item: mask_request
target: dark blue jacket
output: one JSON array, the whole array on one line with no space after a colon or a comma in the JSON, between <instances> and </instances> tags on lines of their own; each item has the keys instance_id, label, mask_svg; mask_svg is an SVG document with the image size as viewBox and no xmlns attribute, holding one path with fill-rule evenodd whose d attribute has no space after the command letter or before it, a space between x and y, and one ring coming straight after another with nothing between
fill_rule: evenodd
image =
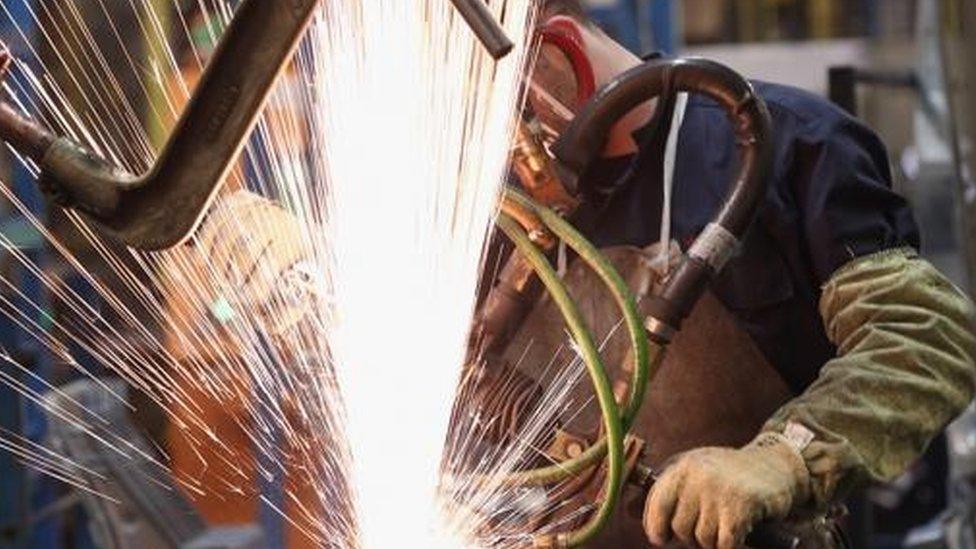
<instances>
[{"instance_id":1,"label":"dark blue jacket","mask_svg":"<svg viewBox=\"0 0 976 549\"><path fill-rule=\"evenodd\" d=\"M907 201L891 189L891 176L885 147L871 130L821 98L786 86L756 83L757 90L767 103L773 119L775 159L768 191L757 218L744 240L739 256L732 260L713 285L714 292L733 313L795 392L800 392L814 380L823 364L835 355L835 349L827 339L818 310L821 287L838 268L857 257L895 247L920 247L918 229ZM662 101L664 107L650 124L635 134L641 149L636 156L593 165L584 178L610 191L590 201L581 214L581 227L600 246L623 244L646 246L658 240L662 199L662 157L671 117L671 101ZM673 235L685 248L713 217L736 170L737 152L726 113L706 97L692 96L679 136L672 216Z\"/></svg>"}]
</instances>

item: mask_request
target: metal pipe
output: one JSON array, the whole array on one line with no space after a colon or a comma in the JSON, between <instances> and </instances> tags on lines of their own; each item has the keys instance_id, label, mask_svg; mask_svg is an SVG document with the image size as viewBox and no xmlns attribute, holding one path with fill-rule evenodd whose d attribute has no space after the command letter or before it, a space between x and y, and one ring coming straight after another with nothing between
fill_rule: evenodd
<instances>
[{"instance_id":1,"label":"metal pipe","mask_svg":"<svg viewBox=\"0 0 976 549\"><path fill-rule=\"evenodd\" d=\"M166 146L152 168L142 176L126 173L66 138L55 138L51 133L15 112L10 105L0 103L0 136L40 165L42 187L67 207L75 207L124 243L145 250L157 250L177 246L193 231L241 152L274 86L290 60L318 5L318 0L290 0L279 2L264 0L244 0L238 8Z\"/></svg>"},{"instance_id":2,"label":"metal pipe","mask_svg":"<svg viewBox=\"0 0 976 549\"><path fill-rule=\"evenodd\" d=\"M8 143L16 150L30 158L37 160L43 158L44 154L57 138L34 121L24 118L5 102L0 102L0 139Z\"/></svg>"},{"instance_id":3,"label":"metal pipe","mask_svg":"<svg viewBox=\"0 0 976 549\"><path fill-rule=\"evenodd\" d=\"M504 58L513 49L514 45L487 7L484 0L451 0L452 4L465 20L472 31L493 58L497 60Z\"/></svg>"},{"instance_id":4,"label":"metal pipe","mask_svg":"<svg viewBox=\"0 0 976 549\"><path fill-rule=\"evenodd\" d=\"M553 147L555 156L569 173L576 178L601 154L612 127L627 113L640 104L664 93L683 92L702 93L715 100L727 113L740 149L739 170L714 221L696 241L663 290L651 303L653 325L666 328L651 334L666 343L687 316L711 277L721 268L745 233L766 190L767 174L771 160L771 121L767 108L750 83L734 71L716 62L695 58L647 62L630 70L601 89L574 120Z\"/></svg>"},{"instance_id":5,"label":"metal pipe","mask_svg":"<svg viewBox=\"0 0 976 549\"><path fill-rule=\"evenodd\" d=\"M34 160L39 160L57 138L36 122L24 118L10 105L4 102L0 102L0 139L6 142L16 150ZM5 79L13 63L12 55L5 45L0 44L0 80Z\"/></svg>"}]
</instances>

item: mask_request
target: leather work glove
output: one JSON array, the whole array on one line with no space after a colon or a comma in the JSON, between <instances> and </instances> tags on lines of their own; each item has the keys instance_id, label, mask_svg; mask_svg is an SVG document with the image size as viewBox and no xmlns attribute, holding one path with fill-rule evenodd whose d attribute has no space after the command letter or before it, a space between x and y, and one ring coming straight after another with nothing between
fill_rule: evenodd
<instances>
[{"instance_id":1,"label":"leather work glove","mask_svg":"<svg viewBox=\"0 0 976 549\"><path fill-rule=\"evenodd\" d=\"M664 545L674 538L694 547L730 549L742 546L751 529L760 522L785 518L794 508L808 500L810 491L809 473L803 458L791 442L779 433L764 432L742 449L709 447L690 451L678 456L655 483L646 502L644 527L653 545Z\"/></svg>"},{"instance_id":2,"label":"leather work glove","mask_svg":"<svg viewBox=\"0 0 976 549\"><path fill-rule=\"evenodd\" d=\"M314 284L314 268L307 260L308 248L303 245L303 235L298 219L284 208L265 198L242 189L222 198L197 232L196 241L199 250L208 267L209 277L216 283L219 294L215 298L214 309L223 309L223 315L232 317L245 311L259 312L272 332L279 333L289 328L303 316L311 300L307 293Z\"/></svg>"}]
</instances>

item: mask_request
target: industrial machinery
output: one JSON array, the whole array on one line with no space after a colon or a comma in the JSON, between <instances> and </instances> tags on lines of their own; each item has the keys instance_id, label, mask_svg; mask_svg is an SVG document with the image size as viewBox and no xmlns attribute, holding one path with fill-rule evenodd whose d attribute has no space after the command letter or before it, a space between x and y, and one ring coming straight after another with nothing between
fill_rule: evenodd
<instances>
[{"instance_id":1,"label":"industrial machinery","mask_svg":"<svg viewBox=\"0 0 976 549\"><path fill-rule=\"evenodd\" d=\"M50 395L51 409L66 410L81 414L93 411L107 420L108 429L103 429L100 435L122 439L129 445L124 452L109 448L95 440L88 428L52 418L51 444L59 453L84 466L86 480L93 489L82 493L81 500L91 519L90 529L99 547L106 549L123 549L136 546L188 549L220 548L227 549L254 549L270 546L257 525L209 527L171 477L150 460L153 450L151 445L132 423L123 404L104 390L102 384L107 382L115 394L125 395L129 390L121 380L97 381L79 380ZM118 505L97 494L111 494L115 500L127 502L125 506Z\"/></svg>"},{"instance_id":2,"label":"industrial machinery","mask_svg":"<svg viewBox=\"0 0 976 549\"><path fill-rule=\"evenodd\" d=\"M654 472L639 462L643 442L627 433L640 408L648 384L662 360L667 347L710 280L727 262L753 217L757 205L764 192L769 159L770 120L764 104L744 79L724 66L701 59L653 61L633 69L599 91L553 145L554 160L547 158L536 125L524 123L518 135L513 162L524 192L512 188L505 197L498 226L517 248L501 270L495 285L480 308L474 336L486 354L497 353L520 325L538 293L533 281L536 276L561 311L588 370L602 413L602 439L589 441L564 433L585 445L578 454L551 466L514 473L503 481L513 486L552 486L562 482L576 487L553 492L573 503L572 509L596 507L585 519L575 520L575 529L535 536L535 547L572 547L590 542L612 516L617 499L626 484L637 484L646 490L653 484ZM607 259L572 226L574 208L590 191L580 186L580 175L603 150L610 128L626 113L650 98L679 92L702 93L715 100L727 111L740 144L740 170L717 217L698 238L661 290L651 298L651 316L641 319L632 292ZM619 306L635 359L626 400L619 406L593 334L547 256L560 240L597 273ZM770 524L756 530L749 542L756 547L797 547L800 539ZM505 421L517 421L517 414L506 408L503 415ZM593 470L604 485L594 489ZM571 481L575 476L591 480Z\"/></svg>"},{"instance_id":3,"label":"industrial machinery","mask_svg":"<svg viewBox=\"0 0 976 549\"><path fill-rule=\"evenodd\" d=\"M260 0L244 0L237 9L191 99L155 165L143 176L132 175L104 161L68 138L58 137L17 113L8 103L0 104L0 137L40 166L40 187L65 207L74 208L126 244L144 250L160 250L178 245L193 231L242 150L274 86L293 55L318 6L318 0L290 0L284 10L279 4ZM451 0L494 57L505 56L512 46L481 0Z\"/></svg>"},{"instance_id":4,"label":"industrial machinery","mask_svg":"<svg viewBox=\"0 0 976 549\"><path fill-rule=\"evenodd\" d=\"M960 268L960 284L968 283L971 295L976 271L976 247L973 242L976 183L973 178L976 161L972 145L976 129L976 61L972 54L976 39L973 29L976 18L976 7L972 3L955 0L932 0L922 4L919 34L927 55L922 58L918 72L922 88L932 88L945 98L943 108L938 114L937 123L930 124L940 131L928 130L939 137L932 141L949 149L950 179L954 184L958 239L965 265ZM949 462L947 500L947 509L929 523L911 531L903 546L915 549L968 549L976 547L976 408L972 404L946 431Z\"/></svg>"},{"instance_id":5,"label":"industrial machinery","mask_svg":"<svg viewBox=\"0 0 976 549\"><path fill-rule=\"evenodd\" d=\"M564 494L570 502L597 505L566 530L538 535L532 540L535 547L574 547L593 539L613 514L621 492L628 481L648 489L655 473L639 464L641 442L627 435L641 406L646 389L673 338L710 281L732 255L752 220L764 191L770 155L770 117L762 100L742 77L724 66L700 58L649 62L632 69L595 94L551 148L555 158L550 158L531 123L520 128L515 164L524 192L512 188L504 197L498 227L517 247L479 313L476 333L482 345L498 348L517 329L531 300L536 277L560 309L593 383L602 416L602 436L554 466L518 471L501 480L511 487L548 486L597 470L597 489ZM67 139L55 136L0 102L0 137L40 166L40 186L64 206L75 208L122 242L139 249L156 250L179 245L198 224L251 131L269 93L313 15L318 0L291 0L286 10L263 0L243 1L191 101L157 163L148 174L140 178L124 172ZM642 319L630 289L608 261L572 224L574 207L588 195L579 176L602 151L610 128L625 114L651 97L680 92L707 94L727 112L740 146L739 171L717 216L700 235L663 286L651 299L651 315ZM620 308L632 349L634 363L627 398L619 405L594 337L547 255L560 240L597 273ZM479 0L453 2L495 56L511 48ZM760 527L750 542L758 547L796 547L799 539ZM519 409L496 402L497 410ZM581 492L592 501L577 500Z\"/></svg>"}]
</instances>

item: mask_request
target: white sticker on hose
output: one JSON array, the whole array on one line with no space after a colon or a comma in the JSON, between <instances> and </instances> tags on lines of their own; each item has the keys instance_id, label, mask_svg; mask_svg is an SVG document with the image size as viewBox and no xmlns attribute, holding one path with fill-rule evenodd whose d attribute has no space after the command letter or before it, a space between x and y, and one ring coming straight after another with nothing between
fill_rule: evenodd
<instances>
[{"instance_id":1,"label":"white sticker on hose","mask_svg":"<svg viewBox=\"0 0 976 549\"><path fill-rule=\"evenodd\" d=\"M721 270L737 250L739 243L738 239L730 232L719 224L711 223L700 234L689 251L687 255L706 261L716 273Z\"/></svg>"},{"instance_id":2,"label":"white sticker on hose","mask_svg":"<svg viewBox=\"0 0 976 549\"><path fill-rule=\"evenodd\" d=\"M667 276L671 263L670 258L671 222L673 187L676 168L677 147L681 128L683 124L688 104L688 93L681 92L677 96L676 101L666 145L663 163L663 202L660 235L660 244L659 257L654 263L662 267L661 276Z\"/></svg>"}]
</instances>

